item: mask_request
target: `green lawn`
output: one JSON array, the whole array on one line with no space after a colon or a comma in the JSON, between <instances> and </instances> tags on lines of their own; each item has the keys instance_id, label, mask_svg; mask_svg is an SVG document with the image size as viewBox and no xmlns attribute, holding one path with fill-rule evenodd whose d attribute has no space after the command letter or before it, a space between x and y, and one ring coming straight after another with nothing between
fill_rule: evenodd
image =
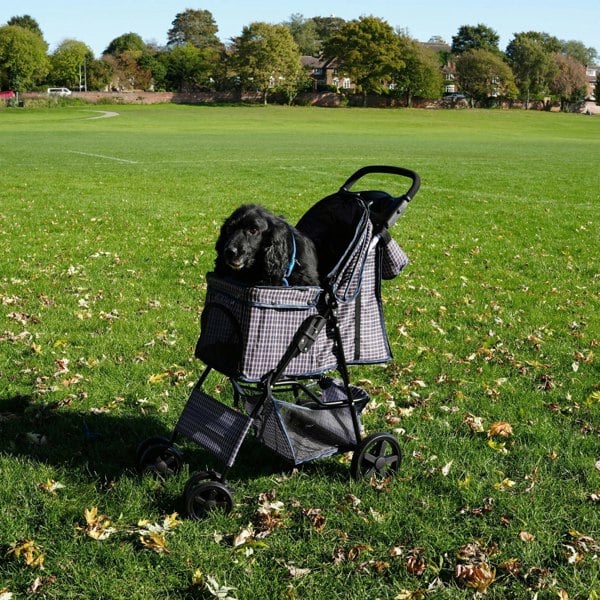
<instances>
[{"instance_id":1,"label":"green lawn","mask_svg":"<svg viewBox=\"0 0 600 600\"><path fill-rule=\"evenodd\" d=\"M162 599L211 598L231 586L230 598L256 598L468 598L487 588L486 598L600 598L600 486L599 267L600 119L585 116L517 111L439 111L171 106L107 107L119 116L98 119L100 107L1 110L0 280L0 598ZM294 221L322 197L337 190L350 174L367 164L393 164L418 171L423 188L392 232L411 258L411 265L396 280L384 282L386 324L395 359L387 366L352 368L351 377L371 394L365 429L395 432L406 456L397 479L380 487L350 480L348 456L316 461L291 474L249 437L231 473L236 505L229 515L215 514L201 522L172 522L166 517L182 510L179 498L190 471L215 465L199 447L184 445L189 469L164 483L135 473L135 446L148 435L170 433L203 366L193 358L205 288L220 223L239 203L258 202ZM372 186L396 193L395 181L377 177ZM227 388L217 375L214 393Z\"/></svg>"}]
</instances>

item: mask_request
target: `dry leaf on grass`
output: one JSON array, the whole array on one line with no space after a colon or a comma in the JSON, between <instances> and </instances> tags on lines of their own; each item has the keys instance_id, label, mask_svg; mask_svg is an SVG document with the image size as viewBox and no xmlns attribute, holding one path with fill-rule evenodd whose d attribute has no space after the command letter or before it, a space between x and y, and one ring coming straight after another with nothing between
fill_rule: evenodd
<instances>
[{"instance_id":1,"label":"dry leaf on grass","mask_svg":"<svg viewBox=\"0 0 600 600\"><path fill-rule=\"evenodd\" d=\"M78 529L84 532L89 537L96 540L101 541L108 539L112 534L116 532L115 528L110 526L111 524L110 520L105 516L98 513L98 507L93 507L89 509L86 508L84 513L86 522L85 527L78 527Z\"/></svg>"},{"instance_id":2,"label":"dry leaf on grass","mask_svg":"<svg viewBox=\"0 0 600 600\"><path fill-rule=\"evenodd\" d=\"M41 569L45 568L43 565L45 558L42 549L32 540L28 540L21 540L10 545L6 555L13 555L16 559L20 559L29 567L37 567Z\"/></svg>"}]
</instances>

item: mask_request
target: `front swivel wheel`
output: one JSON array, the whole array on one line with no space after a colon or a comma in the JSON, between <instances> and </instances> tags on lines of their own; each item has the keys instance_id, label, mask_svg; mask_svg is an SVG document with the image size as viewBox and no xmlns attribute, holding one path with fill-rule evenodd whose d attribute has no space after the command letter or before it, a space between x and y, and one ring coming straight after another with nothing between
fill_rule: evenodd
<instances>
[{"instance_id":1,"label":"front swivel wheel","mask_svg":"<svg viewBox=\"0 0 600 600\"><path fill-rule=\"evenodd\" d=\"M224 484L218 481L202 481L196 485L186 486L184 499L187 515L192 519L199 520L207 516L209 512L216 510L220 510L227 514L233 509L233 498L231 490Z\"/></svg>"},{"instance_id":2,"label":"front swivel wheel","mask_svg":"<svg viewBox=\"0 0 600 600\"><path fill-rule=\"evenodd\" d=\"M379 479L384 479L394 475L399 468L402 460L402 454L399 443L393 435L383 432L378 432L370 435L363 439L356 450L353 455L351 466L351 474L355 479L370 478L375 477Z\"/></svg>"}]
</instances>

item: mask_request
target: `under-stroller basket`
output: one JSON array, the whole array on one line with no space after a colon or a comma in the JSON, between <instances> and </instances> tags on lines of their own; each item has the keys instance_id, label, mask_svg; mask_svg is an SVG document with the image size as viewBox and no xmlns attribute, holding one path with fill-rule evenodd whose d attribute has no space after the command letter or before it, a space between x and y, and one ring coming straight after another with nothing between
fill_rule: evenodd
<instances>
[{"instance_id":1,"label":"under-stroller basket","mask_svg":"<svg viewBox=\"0 0 600 600\"><path fill-rule=\"evenodd\" d=\"M257 433L259 441L277 454L295 465L335 454L344 449L355 447L358 443L351 410L355 411L358 419L369 399L368 395L361 387L349 386L352 397L352 407L341 383L334 383L323 391L320 403L308 402L304 404L274 396L268 398L257 419Z\"/></svg>"}]
</instances>

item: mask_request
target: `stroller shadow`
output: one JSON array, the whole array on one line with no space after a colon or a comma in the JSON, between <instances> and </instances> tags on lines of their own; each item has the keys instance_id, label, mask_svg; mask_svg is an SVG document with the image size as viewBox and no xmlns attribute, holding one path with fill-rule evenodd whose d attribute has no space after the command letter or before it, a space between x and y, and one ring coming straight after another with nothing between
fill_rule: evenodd
<instances>
[{"instance_id":1,"label":"stroller shadow","mask_svg":"<svg viewBox=\"0 0 600 600\"><path fill-rule=\"evenodd\" d=\"M134 415L115 412L94 413L42 403L30 396L24 395L0 396L0 454L25 457L31 460L61 468L77 469L91 479L114 480L126 474L137 474L136 453L139 443L151 436L171 437L173 430L152 415ZM290 473L294 467L266 448L250 435L244 442L237 461L228 474L235 480ZM208 452L194 443L179 437L175 443L183 448L185 464L189 465L190 472L211 468L219 470L219 466ZM328 477L348 477L347 468L334 461L320 461L318 466L308 463L298 466L299 470L325 470Z\"/></svg>"},{"instance_id":2,"label":"stroller shadow","mask_svg":"<svg viewBox=\"0 0 600 600\"><path fill-rule=\"evenodd\" d=\"M135 470L136 448L140 441L150 434L170 436L169 432L159 420L150 415L129 415L114 413L94 413L42 403L29 396L16 395L8 397L0 396L0 452L9 455L26 457L39 462L59 467L72 467L86 472L93 478L117 478L125 472Z\"/></svg>"}]
</instances>

